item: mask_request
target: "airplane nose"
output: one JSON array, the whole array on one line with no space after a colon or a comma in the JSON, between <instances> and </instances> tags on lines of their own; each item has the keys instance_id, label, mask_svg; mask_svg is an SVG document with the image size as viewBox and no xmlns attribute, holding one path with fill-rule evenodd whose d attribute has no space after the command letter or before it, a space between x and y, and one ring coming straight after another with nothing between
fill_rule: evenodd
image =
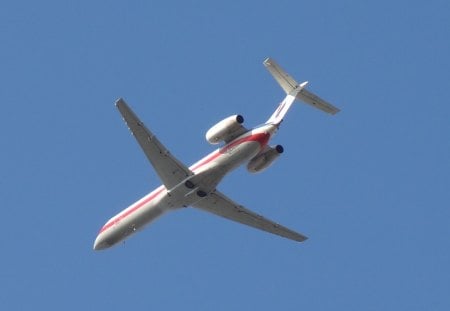
<instances>
[{"instance_id":1,"label":"airplane nose","mask_svg":"<svg viewBox=\"0 0 450 311\"><path fill-rule=\"evenodd\" d=\"M93 250L102 250L108 248L110 246L109 243L104 240L104 238L100 235L98 235L95 241L93 246Z\"/></svg>"}]
</instances>

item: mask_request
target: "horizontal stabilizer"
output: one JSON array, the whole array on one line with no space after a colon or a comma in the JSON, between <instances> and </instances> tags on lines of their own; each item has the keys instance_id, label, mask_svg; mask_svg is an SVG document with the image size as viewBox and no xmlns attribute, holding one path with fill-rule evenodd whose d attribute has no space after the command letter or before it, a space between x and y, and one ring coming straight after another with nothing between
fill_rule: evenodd
<instances>
[{"instance_id":1,"label":"horizontal stabilizer","mask_svg":"<svg viewBox=\"0 0 450 311\"><path fill-rule=\"evenodd\" d=\"M266 68L267 68L274 78L279 84L286 93L286 94L290 94L298 85L298 83L288 74L272 59L271 58L267 58L263 63Z\"/></svg>"},{"instance_id":2,"label":"horizontal stabilizer","mask_svg":"<svg viewBox=\"0 0 450 311\"><path fill-rule=\"evenodd\" d=\"M304 88L303 88L296 94L296 99L298 99L308 104L325 112L333 115L339 112L340 110L326 101L322 99L318 96Z\"/></svg>"},{"instance_id":3,"label":"horizontal stabilizer","mask_svg":"<svg viewBox=\"0 0 450 311\"><path fill-rule=\"evenodd\" d=\"M321 98L315 94L311 92L306 89L307 81L300 84L287 73L271 58L267 58L263 63L268 70L286 93L288 95L292 95L297 99L325 112L333 115L339 112L340 110Z\"/></svg>"}]
</instances>

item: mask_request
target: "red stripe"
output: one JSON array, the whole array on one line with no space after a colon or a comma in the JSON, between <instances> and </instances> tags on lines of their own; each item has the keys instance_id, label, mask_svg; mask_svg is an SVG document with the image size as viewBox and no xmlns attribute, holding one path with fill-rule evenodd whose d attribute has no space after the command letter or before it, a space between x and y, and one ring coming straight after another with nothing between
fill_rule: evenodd
<instances>
[{"instance_id":1,"label":"red stripe","mask_svg":"<svg viewBox=\"0 0 450 311\"><path fill-rule=\"evenodd\" d=\"M190 168L193 171L210 162L217 158L221 155L227 152L231 148L233 148L238 145L247 142L253 142L251 141L259 142L261 146L264 146L268 141L271 135L267 133L258 133L251 135L247 136L233 142L225 146L214 152L208 156L202 161L198 164ZM103 232L114 225L118 223L151 201L160 194L167 189L161 185L161 189L157 189L147 197L140 202L136 203L136 205L126 210L126 211L110 221L102 227L99 233Z\"/></svg>"},{"instance_id":2,"label":"red stripe","mask_svg":"<svg viewBox=\"0 0 450 311\"><path fill-rule=\"evenodd\" d=\"M113 219L102 227L99 233L101 233L109 228L114 225L118 223L125 218L143 206L148 203L166 189L163 186L162 188L149 195L149 196L142 201L137 203L137 204L129 209L125 212L119 216Z\"/></svg>"},{"instance_id":3,"label":"red stripe","mask_svg":"<svg viewBox=\"0 0 450 311\"><path fill-rule=\"evenodd\" d=\"M235 141L221 149L222 154L228 150L222 151L222 150L235 147L235 146L245 142L254 141L259 142L261 146L264 146L268 141L270 137L270 134L266 133L259 133L251 135L244 137L240 139Z\"/></svg>"},{"instance_id":4,"label":"red stripe","mask_svg":"<svg viewBox=\"0 0 450 311\"><path fill-rule=\"evenodd\" d=\"M206 158L196 165L191 167L190 168L191 171L195 171L196 170L202 166L212 161L221 155L220 150L218 150L214 152L206 157Z\"/></svg>"},{"instance_id":5,"label":"red stripe","mask_svg":"<svg viewBox=\"0 0 450 311\"><path fill-rule=\"evenodd\" d=\"M240 144L247 142L255 141L259 142L261 146L262 146L266 145L270 137L270 134L266 133L259 133L251 135L242 138L231 143L214 152L208 156L202 161L196 165L192 167L189 168L193 171L194 171L203 166L214 160L224 153L228 152L228 150L235 147Z\"/></svg>"}]
</instances>

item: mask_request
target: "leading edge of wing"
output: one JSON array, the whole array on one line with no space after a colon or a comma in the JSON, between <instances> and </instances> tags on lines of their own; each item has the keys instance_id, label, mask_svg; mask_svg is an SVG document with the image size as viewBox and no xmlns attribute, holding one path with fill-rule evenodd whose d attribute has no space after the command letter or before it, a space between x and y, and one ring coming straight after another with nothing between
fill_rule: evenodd
<instances>
[{"instance_id":1,"label":"leading edge of wing","mask_svg":"<svg viewBox=\"0 0 450 311\"><path fill-rule=\"evenodd\" d=\"M193 205L194 207L217 215L228 219L237 222L274 234L293 240L300 242L306 241L307 237L303 235L285 227L251 211L236 203L220 192L219 191L215 191L203 199Z\"/></svg>"},{"instance_id":2,"label":"leading edge of wing","mask_svg":"<svg viewBox=\"0 0 450 311\"><path fill-rule=\"evenodd\" d=\"M116 101L116 105L123 118L134 136L154 168L166 188L170 189L178 184L189 176L194 174L187 167L173 156L169 151L156 137L152 132L145 127L145 126L121 97Z\"/></svg>"}]
</instances>

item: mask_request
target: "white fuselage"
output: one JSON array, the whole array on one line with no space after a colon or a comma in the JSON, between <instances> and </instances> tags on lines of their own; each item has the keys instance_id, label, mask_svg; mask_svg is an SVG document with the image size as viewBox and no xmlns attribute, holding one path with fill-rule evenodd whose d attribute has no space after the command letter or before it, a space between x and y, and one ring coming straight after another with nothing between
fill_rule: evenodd
<instances>
[{"instance_id":1,"label":"white fuselage","mask_svg":"<svg viewBox=\"0 0 450 311\"><path fill-rule=\"evenodd\" d=\"M242 164L247 162L259 153L267 144L269 140L277 130L277 125L265 124L246 133L236 138L222 147L211 153L190 167L190 170L195 174L171 189L167 189L162 185L151 192L109 220L101 229L94 243L94 250L107 248L121 241L150 223L154 220L168 211L183 207L186 207L198 201L203 199L202 195L206 195L215 189L217 185L226 174ZM195 180L195 183L189 183L189 180ZM196 186L189 187L191 184Z\"/></svg>"}]
</instances>

